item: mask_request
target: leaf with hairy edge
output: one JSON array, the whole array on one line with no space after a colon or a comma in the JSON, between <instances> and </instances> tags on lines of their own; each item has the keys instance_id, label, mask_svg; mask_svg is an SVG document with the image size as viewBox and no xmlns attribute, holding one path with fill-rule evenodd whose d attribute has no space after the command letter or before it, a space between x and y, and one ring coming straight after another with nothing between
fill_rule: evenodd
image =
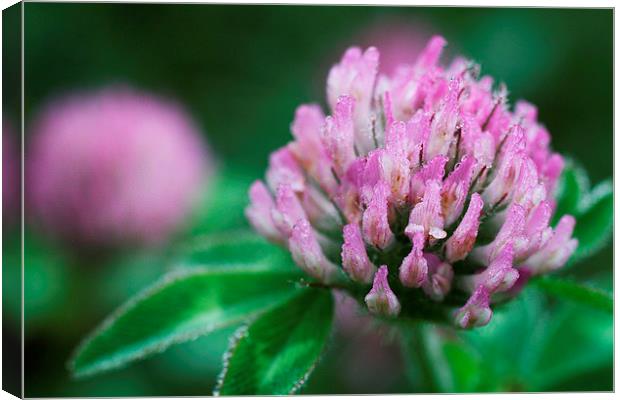
<instances>
[{"instance_id":1,"label":"leaf with hairy edge","mask_svg":"<svg viewBox=\"0 0 620 400\"><path fill-rule=\"evenodd\" d=\"M574 237L579 240L579 244L573 256L572 262L576 262L595 253L606 245L610 238L613 230L613 188L610 181L605 181L595 187L582 205L581 211L577 217L577 222L575 226Z\"/></svg>"},{"instance_id":2,"label":"leaf with hairy edge","mask_svg":"<svg viewBox=\"0 0 620 400\"><path fill-rule=\"evenodd\" d=\"M289 253L280 247L270 243L264 238L249 230L238 230L224 233L201 235L191 240L180 248L179 261L175 264L182 267L200 267L221 266L229 264L238 264L263 262L268 263L273 267L284 267L289 268L293 263Z\"/></svg>"},{"instance_id":3,"label":"leaf with hairy edge","mask_svg":"<svg viewBox=\"0 0 620 400\"><path fill-rule=\"evenodd\" d=\"M546 277L533 280L535 284L544 291L549 294L576 302L611 313L613 312L613 295L602 290L564 279Z\"/></svg>"},{"instance_id":4,"label":"leaf with hairy edge","mask_svg":"<svg viewBox=\"0 0 620 400\"><path fill-rule=\"evenodd\" d=\"M112 315L84 341L69 364L74 376L85 376L120 367L130 362L164 350L171 345L193 339L217 329L244 322L291 296L295 291L295 282L302 276L298 270L269 269L265 266L244 265L222 269L203 269L181 270L173 272L129 301Z\"/></svg>"},{"instance_id":5,"label":"leaf with hairy edge","mask_svg":"<svg viewBox=\"0 0 620 400\"><path fill-rule=\"evenodd\" d=\"M214 394L219 395L279 395L292 394L300 390L317 364L325 346L331 330L333 315L333 299L330 291L314 288L303 288L295 297L264 314L251 324L239 330L232 341L224 360L224 367Z\"/></svg>"},{"instance_id":6,"label":"leaf with hairy edge","mask_svg":"<svg viewBox=\"0 0 620 400\"><path fill-rule=\"evenodd\" d=\"M590 188L590 183L585 169L578 163L570 158L566 158L566 164L563 172L559 179L555 197L557 201L556 210L554 217L553 226L557 223L562 216L568 214L575 215L580 212L582 201L588 196Z\"/></svg>"},{"instance_id":7,"label":"leaf with hairy edge","mask_svg":"<svg viewBox=\"0 0 620 400\"><path fill-rule=\"evenodd\" d=\"M602 181L591 190L589 181L585 169L574 160L568 159L566 165L558 184L556 195L557 204L552 225L556 224L562 216L567 214L575 216L576 222L574 236L580 242L574 254L569 261L569 264L574 264L586 257L593 255L608 243L613 229L613 186L610 180Z\"/></svg>"}]
</instances>

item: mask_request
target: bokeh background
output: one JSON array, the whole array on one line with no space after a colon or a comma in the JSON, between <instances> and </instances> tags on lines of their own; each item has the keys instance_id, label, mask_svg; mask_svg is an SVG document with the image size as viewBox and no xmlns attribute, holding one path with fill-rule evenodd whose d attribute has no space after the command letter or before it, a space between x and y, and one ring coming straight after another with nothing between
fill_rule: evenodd
<instances>
[{"instance_id":1,"label":"bokeh background","mask_svg":"<svg viewBox=\"0 0 620 400\"><path fill-rule=\"evenodd\" d=\"M248 182L262 176L270 152L290 139L289 127L296 106L304 101L325 104L324 84L328 70L348 45L385 42L384 32L400 33L411 39L402 42L416 52L431 34L441 34L449 41L448 55L462 54L481 63L482 72L508 84L511 102L523 98L539 106L539 118L551 132L553 148L580 161L587 168L593 184L613 175L612 54L613 15L611 10L376 7L294 6L67 4L25 3L25 133L29 142L29 121L48 100L76 89L96 89L112 84L123 84L173 99L184 105L202 131L217 159L218 176L207 186L219 196L205 195L190 220L169 241L154 248L85 253L40 231L26 213L25 330L25 396L209 395L218 373L230 330L175 347L165 353L99 377L73 381L65 365L77 343L108 313L163 273L172 248L189 236L221 229L245 227L242 211ZM409 392L423 390L408 378L400 352L388 334L365 333L370 329L336 333L329 352L303 393L362 393ZM576 307L562 311L568 316L587 314L590 319L577 331L570 325L557 325L556 346L571 346L589 353L594 343L611 343L612 317ZM612 347L603 347L601 356L565 378L546 381L532 388L543 390L612 390ZM604 288L612 288L612 249L610 245L596 255L567 272ZM528 390L517 370L507 384L500 385L494 390ZM549 348L545 357L549 366L561 361L563 351ZM5 74L19 77L18 65L6 64ZM20 117L10 110L4 117L17 122Z\"/></svg>"}]
</instances>

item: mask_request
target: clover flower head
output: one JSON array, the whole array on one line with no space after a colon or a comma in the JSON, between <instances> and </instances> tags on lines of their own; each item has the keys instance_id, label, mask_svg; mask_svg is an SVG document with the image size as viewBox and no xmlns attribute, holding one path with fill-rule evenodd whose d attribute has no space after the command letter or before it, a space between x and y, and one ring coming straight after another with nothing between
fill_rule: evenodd
<instances>
[{"instance_id":1,"label":"clover flower head","mask_svg":"<svg viewBox=\"0 0 620 400\"><path fill-rule=\"evenodd\" d=\"M37 221L49 232L66 240L90 246L119 246L125 244L156 244L166 239L183 221L199 194L197 190L208 176L211 165L210 157L200 137L200 132L183 109L172 102L125 87L111 87L94 92L75 93L54 100L39 113L30 130L31 140L26 154L27 200Z\"/></svg>"},{"instance_id":2,"label":"clover flower head","mask_svg":"<svg viewBox=\"0 0 620 400\"><path fill-rule=\"evenodd\" d=\"M266 176L267 186L259 181L252 185L247 215L251 224L268 239L289 247L295 261L313 277L326 283L341 281L355 293L372 314L388 317L425 315L430 303L440 313L433 318L448 320L462 329L485 325L491 320L493 303L514 296L528 278L561 268L578 245L571 236L576 219L566 214L555 227L549 226L555 207L554 190L564 164L561 156L550 149L550 134L537 120L537 108L521 100L511 109L507 101L507 89L488 76L479 77L477 65L460 57L445 67L438 62L446 40L435 35L412 64L402 64L389 75L379 73L379 50L351 47L331 70L327 82L327 99L330 115L325 116L319 105L300 105L291 126L294 140L272 154Z\"/></svg>"}]
</instances>

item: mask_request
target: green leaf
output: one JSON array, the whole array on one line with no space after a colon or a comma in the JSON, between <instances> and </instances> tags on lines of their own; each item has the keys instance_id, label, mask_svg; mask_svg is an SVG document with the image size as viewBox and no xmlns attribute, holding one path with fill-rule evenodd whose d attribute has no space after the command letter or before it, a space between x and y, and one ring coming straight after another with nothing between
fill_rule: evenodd
<instances>
[{"instance_id":1,"label":"green leaf","mask_svg":"<svg viewBox=\"0 0 620 400\"><path fill-rule=\"evenodd\" d=\"M594 371L613 368L614 339L613 314L592 312L587 306L576 303L563 303L553 312L553 318L546 328L546 336L542 346L543 350L537 363L532 366L533 372L531 382L531 390L542 391L550 391L564 390L572 386L574 390L577 379ZM585 386L590 387L594 390L613 390L613 376L590 376L587 383L577 383L577 390L582 390Z\"/></svg>"},{"instance_id":2,"label":"green leaf","mask_svg":"<svg viewBox=\"0 0 620 400\"><path fill-rule=\"evenodd\" d=\"M183 393L203 394L216 384L218 375L222 368L222 356L228 348L229 339L239 327L233 326L213 332L201 338L171 347L162 354L149 360L148 371L155 374L166 377L167 380L175 383L175 387L181 388L186 387L191 387L192 391Z\"/></svg>"},{"instance_id":3,"label":"green leaf","mask_svg":"<svg viewBox=\"0 0 620 400\"><path fill-rule=\"evenodd\" d=\"M573 382L576 378L595 370L613 366L613 315L605 312L592 312L592 308L576 302L549 302L536 287L527 287L517 298L501 307L496 307L490 323L484 327L468 331L459 331L459 336L465 339L480 356L483 367L481 381L475 391L530 391L563 390L567 383ZM610 390L613 382L606 377L602 377L597 383L591 379L592 386L598 390Z\"/></svg>"},{"instance_id":4,"label":"green leaf","mask_svg":"<svg viewBox=\"0 0 620 400\"><path fill-rule=\"evenodd\" d=\"M613 296L605 291L568 280L558 278L546 277L537 279L533 281L537 286L547 293L555 296L573 301L594 308L613 314Z\"/></svg>"},{"instance_id":5,"label":"green leaf","mask_svg":"<svg viewBox=\"0 0 620 400\"><path fill-rule=\"evenodd\" d=\"M470 392L474 391L480 380L481 376L481 362L479 356L470 348L463 344L453 341L443 343L443 354L450 368L453 386L452 392Z\"/></svg>"},{"instance_id":6,"label":"green leaf","mask_svg":"<svg viewBox=\"0 0 620 400\"><path fill-rule=\"evenodd\" d=\"M605 181L595 187L582 204L580 213L578 215L574 233L574 237L579 240L579 244L572 261L576 262L595 253L606 245L610 239L613 229L613 188L610 181Z\"/></svg>"},{"instance_id":7,"label":"green leaf","mask_svg":"<svg viewBox=\"0 0 620 400\"><path fill-rule=\"evenodd\" d=\"M300 290L299 294L287 302L266 313L251 324L237 332L225 357L224 366L219 383L214 391L214 395L279 395L292 394L301 389L318 362L330 333L333 316L333 298L328 290L306 288Z\"/></svg>"},{"instance_id":8,"label":"green leaf","mask_svg":"<svg viewBox=\"0 0 620 400\"><path fill-rule=\"evenodd\" d=\"M587 197L590 189L590 183L586 172L584 168L574 160L567 158L563 172L559 179L555 197L557 202L553 225L557 223L562 216L567 214L576 215L580 212L583 199Z\"/></svg>"},{"instance_id":9,"label":"green leaf","mask_svg":"<svg viewBox=\"0 0 620 400\"><path fill-rule=\"evenodd\" d=\"M517 298L502 306L494 308L492 318L488 325L475 329L459 332L459 336L472 346L475 352L480 355L482 364L481 379L475 391L516 391L530 390L529 384L532 380L531 376L537 372L532 369L540 356L542 349L542 341L546 336L549 313L544 304L544 298L540 292L527 287ZM491 365L493 368L484 368Z\"/></svg>"},{"instance_id":10,"label":"green leaf","mask_svg":"<svg viewBox=\"0 0 620 400\"><path fill-rule=\"evenodd\" d=\"M297 270L270 269L264 266L247 266L207 269L180 270L173 272L128 302L108 318L78 349L70 364L70 368L75 376L84 376L119 367L127 363L164 350L170 345L193 339L217 329L244 322L289 297L295 292L293 282L299 279L301 275Z\"/></svg>"},{"instance_id":11,"label":"green leaf","mask_svg":"<svg viewBox=\"0 0 620 400\"><path fill-rule=\"evenodd\" d=\"M408 355L408 366L414 369L409 372L411 379L417 382L425 381L430 390L446 393L474 392L481 380L482 368L480 357L469 344L449 333L450 332L442 327L417 322L415 326L402 336L408 342L404 344L404 348Z\"/></svg>"},{"instance_id":12,"label":"green leaf","mask_svg":"<svg viewBox=\"0 0 620 400\"><path fill-rule=\"evenodd\" d=\"M613 186L611 180L603 181L591 190L589 180L584 168L573 160L568 159L557 188L556 195L557 205L552 224L555 225L563 215L573 215L576 220L575 232L573 236L579 240L579 245L569 263L574 264L586 257L593 255L607 244L611 236L613 228Z\"/></svg>"},{"instance_id":13,"label":"green leaf","mask_svg":"<svg viewBox=\"0 0 620 400\"><path fill-rule=\"evenodd\" d=\"M181 248L177 265L184 267L204 267L253 263L268 263L272 266L284 266L289 267L294 264L289 253L279 246L270 243L264 238L249 230L238 230L224 233L202 235L195 238Z\"/></svg>"}]
</instances>

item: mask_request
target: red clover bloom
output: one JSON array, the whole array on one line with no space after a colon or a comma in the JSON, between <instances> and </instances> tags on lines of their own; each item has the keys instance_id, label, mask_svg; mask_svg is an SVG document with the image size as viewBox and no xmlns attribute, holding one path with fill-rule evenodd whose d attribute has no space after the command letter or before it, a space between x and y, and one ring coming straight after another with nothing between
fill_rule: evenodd
<instances>
[{"instance_id":1,"label":"red clover bloom","mask_svg":"<svg viewBox=\"0 0 620 400\"><path fill-rule=\"evenodd\" d=\"M111 87L92 93L79 93L60 98L47 105L38 116L30 130L32 135L26 155L27 167L28 204L32 207L33 215L48 231L71 241L89 245L156 244L168 238L187 217L212 164L198 129L183 109L172 102L122 87Z\"/></svg>"},{"instance_id":2,"label":"red clover bloom","mask_svg":"<svg viewBox=\"0 0 620 400\"><path fill-rule=\"evenodd\" d=\"M478 77L478 66L460 57L444 68L438 62L446 40L435 35L412 65L401 65L390 75L379 74L379 51L372 47L364 51L356 47L348 48L341 61L332 68L327 79L327 100L332 114L326 117L318 105L300 105L292 125L293 141L272 154L266 176L267 186L258 180L252 185L246 214L256 230L270 240L288 247L296 263L313 277L326 284L341 282L373 315L423 317L451 321L462 329L485 325L491 320L493 303L513 296L528 278L560 268L576 249L577 241L571 238L575 220L571 215L563 216L555 229L549 225L554 209L554 187L563 168L563 158L549 149L550 134L537 120L536 107L520 100L511 112L503 84L494 89L492 77Z\"/></svg>"}]
</instances>

